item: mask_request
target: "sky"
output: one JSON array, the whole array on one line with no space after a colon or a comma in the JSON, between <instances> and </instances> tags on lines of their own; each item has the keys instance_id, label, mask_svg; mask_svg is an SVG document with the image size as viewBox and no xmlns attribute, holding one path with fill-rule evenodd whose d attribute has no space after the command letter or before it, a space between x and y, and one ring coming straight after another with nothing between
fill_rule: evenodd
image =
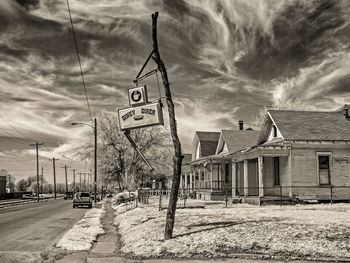
<instances>
[{"instance_id":1,"label":"sky","mask_svg":"<svg viewBox=\"0 0 350 263\"><path fill-rule=\"evenodd\" d=\"M151 28L151 14L159 10L158 27L158 41L160 54L167 69L175 106L178 131L184 152L190 152L195 130L218 131L222 129L237 129L237 120L243 120L246 127L251 126L251 120L261 108L301 99L309 110L333 110L349 102L350 66L350 1L290 0L206 0L154 0L69 0L92 117L106 111L116 113L117 109L128 106L127 90L134 86L133 81L152 49ZM52 177L52 164L49 159L55 157L60 159L57 164L58 182L63 182L63 166L68 164L70 179L72 167L82 172L91 169L91 163L81 163L75 155L83 141L91 138L91 129L86 126L70 126L71 122L90 122L89 115L70 23L66 0L0 0L0 169L7 169L17 179L36 174L35 148L29 145L37 141L45 143L40 148L40 163L49 182ZM139 83L147 85L150 99L155 100L164 95L160 74L158 87L156 74ZM145 72L157 68L152 60L146 67ZM166 117L165 128L170 128ZM163 113L167 117L167 107Z\"/></svg>"}]
</instances>

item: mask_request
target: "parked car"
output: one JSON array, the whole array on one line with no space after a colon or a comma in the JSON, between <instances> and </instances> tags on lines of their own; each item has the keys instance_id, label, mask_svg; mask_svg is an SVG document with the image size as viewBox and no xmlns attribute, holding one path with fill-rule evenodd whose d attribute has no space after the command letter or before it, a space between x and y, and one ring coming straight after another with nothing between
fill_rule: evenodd
<instances>
[{"instance_id":1,"label":"parked car","mask_svg":"<svg viewBox=\"0 0 350 263\"><path fill-rule=\"evenodd\" d=\"M73 199L74 197L74 193L72 192L66 192L64 196L65 201L66 200L69 199Z\"/></svg>"},{"instance_id":2,"label":"parked car","mask_svg":"<svg viewBox=\"0 0 350 263\"><path fill-rule=\"evenodd\" d=\"M73 208L80 206L89 206L87 207L92 208L92 200L90 194L91 193L85 192L79 192L75 194L73 200Z\"/></svg>"},{"instance_id":3,"label":"parked car","mask_svg":"<svg viewBox=\"0 0 350 263\"><path fill-rule=\"evenodd\" d=\"M101 198L100 197L99 193L96 193L96 201L100 201ZM92 192L91 195L91 199L94 200L95 200L94 192Z\"/></svg>"}]
</instances>

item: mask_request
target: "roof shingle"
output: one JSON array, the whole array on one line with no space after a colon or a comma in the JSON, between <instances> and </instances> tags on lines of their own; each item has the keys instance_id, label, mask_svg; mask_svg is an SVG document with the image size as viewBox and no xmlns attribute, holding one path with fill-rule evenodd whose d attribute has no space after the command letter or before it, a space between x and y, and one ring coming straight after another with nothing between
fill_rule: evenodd
<instances>
[{"instance_id":1,"label":"roof shingle","mask_svg":"<svg viewBox=\"0 0 350 263\"><path fill-rule=\"evenodd\" d=\"M255 146L257 143L260 132L261 131L249 130L222 130L223 136L227 146L228 150L230 153L250 147Z\"/></svg>"},{"instance_id":2,"label":"roof shingle","mask_svg":"<svg viewBox=\"0 0 350 263\"><path fill-rule=\"evenodd\" d=\"M289 140L350 140L350 121L345 118L342 112L323 112L303 111L281 110L270 110L269 113L280 131L284 139Z\"/></svg>"}]
</instances>

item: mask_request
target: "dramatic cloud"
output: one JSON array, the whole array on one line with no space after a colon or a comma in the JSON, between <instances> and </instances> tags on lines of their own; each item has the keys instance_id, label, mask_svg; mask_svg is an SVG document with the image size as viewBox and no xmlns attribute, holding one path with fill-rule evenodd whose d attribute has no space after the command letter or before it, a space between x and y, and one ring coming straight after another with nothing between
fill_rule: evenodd
<instances>
[{"instance_id":1,"label":"dramatic cloud","mask_svg":"<svg viewBox=\"0 0 350 263\"><path fill-rule=\"evenodd\" d=\"M236 123L242 118L248 127L253 115L262 107L272 105L277 102L299 99L309 108L327 110L334 109L348 102L350 78L349 20L350 2L346 0L333 1L329 0L181 0L177 1L145 0L141 1L117 0L69 0L92 115L96 116L103 111L112 111L128 105L127 91L151 50L151 13L159 10L158 33L159 49L167 68L175 103L179 133L185 151L189 151L195 130L215 130L236 128ZM20 169L20 166L35 167L33 148L28 145L36 141L45 142L45 146L41 149L45 169L50 170L50 162L46 159L55 155L73 166L78 165L73 156L84 139L89 139L89 129L81 127L72 129L68 123L75 121L90 121L77 58L67 6L65 0L2 0L0 4L0 62L0 165L6 169ZM160 76L153 75L140 83L148 85L149 96L152 100L164 97ZM156 66L152 60L144 71L152 71ZM166 107L164 113L167 122Z\"/></svg>"}]
</instances>

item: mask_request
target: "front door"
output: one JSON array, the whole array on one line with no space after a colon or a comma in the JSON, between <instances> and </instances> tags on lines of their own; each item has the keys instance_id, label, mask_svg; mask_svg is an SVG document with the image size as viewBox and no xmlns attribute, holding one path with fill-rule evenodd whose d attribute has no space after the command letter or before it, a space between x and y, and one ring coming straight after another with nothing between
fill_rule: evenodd
<instances>
[{"instance_id":1,"label":"front door","mask_svg":"<svg viewBox=\"0 0 350 263\"><path fill-rule=\"evenodd\" d=\"M248 195L251 196L255 196L259 195L258 174L258 159L248 160Z\"/></svg>"}]
</instances>

